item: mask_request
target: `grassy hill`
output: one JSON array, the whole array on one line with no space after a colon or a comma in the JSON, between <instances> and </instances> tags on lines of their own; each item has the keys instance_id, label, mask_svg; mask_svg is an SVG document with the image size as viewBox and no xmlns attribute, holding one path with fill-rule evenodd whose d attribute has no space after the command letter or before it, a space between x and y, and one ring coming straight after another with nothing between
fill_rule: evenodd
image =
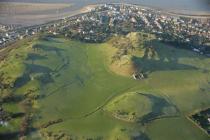
<instances>
[{"instance_id":1,"label":"grassy hill","mask_svg":"<svg viewBox=\"0 0 210 140\"><path fill-rule=\"evenodd\" d=\"M187 50L178 49L173 47L162 44L154 39L153 36L141 33L132 33L126 36L117 36L105 43L99 44L89 44L63 38L44 36L34 40L29 44L25 44L11 51L5 59L0 64L1 92L0 90L2 107L5 111L16 115L6 120L9 124L5 126L0 125L0 138L16 137L18 133L30 139L45 139L49 138L54 139L106 139L114 140L118 139L127 140L134 139L157 140L166 140L170 139L175 140L185 139L196 140L206 140L210 138L199 128L188 119L188 115L196 110L210 106L209 81L210 71L210 59ZM134 80L130 75L136 71L141 71L149 75L145 80ZM119 53L119 59L112 57ZM120 54L122 50L126 53Z\"/></svg>"},{"instance_id":2,"label":"grassy hill","mask_svg":"<svg viewBox=\"0 0 210 140\"><path fill-rule=\"evenodd\" d=\"M125 36L117 36L112 38L107 42L111 45L108 46L112 46L108 49L107 50L107 54L110 60L110 69L114 72L121 75L126 76L130 76L137 71L141 71L142 70L138 67L136 67L134 62L133 59L136 56L141 56L141 58L144 54L145 47L148 43L149 42L156 38L155 37L149 34L141 33L131 33Z\"/></svg>"},{"instance_id":3,"label":"grassy hill","mask_svg":"<svg viewBox=\"0 0 210 140\"><path fill-rule=\"evenodd\" d=\"M140 123L145 124L153 120L166 117L177 117L179 114L179 110L172 104L162 97L155 96L155 95L140 93L134 93L130 92L132 93L126 93L122 95L118 96L105 106L104 110L111 114L117 119L123 120L123 121Z\"/></svg>"}]
</instances>

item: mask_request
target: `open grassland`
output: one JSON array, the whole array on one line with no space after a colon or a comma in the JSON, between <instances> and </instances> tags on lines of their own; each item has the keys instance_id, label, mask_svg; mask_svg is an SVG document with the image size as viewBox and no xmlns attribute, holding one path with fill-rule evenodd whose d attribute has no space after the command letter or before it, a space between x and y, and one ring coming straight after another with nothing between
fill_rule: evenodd
<instances>
[{"instance_id":1,"label":"open grassland","mask_svg":"<svg viewBox=\"0 0 210 140\"><path fill-rule=\"evenodd\" d=\"M23 112L25 115L10 120L8 126L0 126L0 137L7 132L19 132L19 129L25 121L24 117L32 118L29 124L31 128L36 128L37 131L29 131L28 139L34 139L42 137L44 139L49 138L53 139L58 138L66 139L71 137L73 139L85 139L89 138L114 140L118 139L123 140L137 139L150 140L208 140L209 138L204 132L187 119L188 114L196 110L210 106L209 82L210 70L210 59L190 51L180 49L165 45L155 40L152 36L134 33L122 38L127 38L132 45L126 48L120 42L116 43L117 37L103 44L91 44L55 37L44 36L36 40L29 44L24 45L11 51L4 61L0 62L0 71L2 84L8 86L1 90L1 98L6 98L9 93L21 98L15 102L10 102L6 99L3 103L4 110L11 112ZM148 78L141 80L133 80L131 74L135 71L140 71L146 74ZM125 65L113 69L113 62L117 66L124 58L128 58L126 61L129 66ZM121 54L120 50L124 50L127 52ZM115 54L120 54L117 58Z\"/></svg>"}]
</instances>

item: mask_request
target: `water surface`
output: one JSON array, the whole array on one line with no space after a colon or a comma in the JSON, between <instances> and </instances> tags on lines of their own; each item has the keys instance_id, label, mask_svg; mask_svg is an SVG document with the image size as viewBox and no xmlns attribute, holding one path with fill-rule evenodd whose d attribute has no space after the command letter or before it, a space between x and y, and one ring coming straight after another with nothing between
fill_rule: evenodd
<instances>
[{"instance_id":1,"label":"water surface","mask_svg":"<svg viewBox=\"0 0 210 140\"><path fill-rule=\"evenodd\" d=\"M182 10L201 11L209 11L210 13L210 0L58 0L60 1L56 0L0 0L1 1L5 1L10 2L8 1L23 2L59 2L74 3L76 7L80 8L81 6L85 6L90 4L109 3L118 2L116 3L123 2L128 3L145 5L155 7L166 9L177 10Z\"/></svg>"},{"instance_id":2,"label":"water surface","mask_svg":"<svg viewBox=\"0 0 210 140\"><path fill-rule=\"evenodd\" d=\"M128 3L141 5L151 7L167 10L180 13L184 13L197 14L199 15L204 14L210 14L210 0L0 0L0 2L8 2L8 4L10 4L9 2L14 2L41 3L67 3L73 5L73 6L62 9L56 10L51 10L31 12L27 12L19 14L18 13L17 9L0 9L0 23L5 24L18 24L26 26L31 25L39 24L58 19L76 14L80 12L79 9L80 9L85 6L94 4L115 3Z\"/></svg>"}]
</instances>

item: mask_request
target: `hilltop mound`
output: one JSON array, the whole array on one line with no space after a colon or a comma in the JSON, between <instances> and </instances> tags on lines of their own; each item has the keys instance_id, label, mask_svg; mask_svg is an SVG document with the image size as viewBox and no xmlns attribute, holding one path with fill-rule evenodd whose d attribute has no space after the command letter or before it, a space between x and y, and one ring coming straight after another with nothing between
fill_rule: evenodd
<instances>
[{"instance_id":1,"label":"hilltop mound","mask_svg":"<svg viewBox=\"0 0 210 140\"><path fill-rule=\"evenodd\" d=\"M180 63L180 61L183 57L187 57L192 55L192 53L186 50L182 50L173 46L168 45L162 43L158 40L152 35L151 34L139 33L131 33L126 36L117 36L112 38L109 42L108 56L109 58L109 67L111 71L117 74L125 76L130 77L134 74L137 75L144 75L149 76L151 73L159 71L168 71L183 70L187 70L196 69L196 67L189 65L186 63Z\"/></svg>"},{"instance_id":2,"label":"hilltop mound","mask_svg":"<svg viewBox=\"0 0 210 140\"><path fill-rule=\"evenodd\" d=\"M145 96L143 96L137 93L127 93L113 99L104 109L106 111L111 113L112 115L113 116L118 119L130 122L134 122L138 120L139 118L144 116L152 111L152 102Z\"/></svg>"},{"instance_id":3,"label":"hilltop mound","mask_svg":"<svg viewBox=\"0 0 210 140\"><path fill-rule=\"evenodd\" d=\"M116 97L105 106L104 111L108 112L109 113L114 117L120 120L122 120L128 122L137 122L146 123L153 120L157 118L173 116L176 116L178 113L176 106L175 106L165 99L165 98L148 94L133 92L129 92Z\"/></svg>"},{"instance_id":4,"label":"hilltop mound","mask_svg":"<svg viewBox=\"0 0 210 140\"><path fill-rule=\"evenodd\" d=\"M110 69L114 72L121 75L126 76L130 76L133 74L141 71L141 68L136 66L133 61L134 56L143 57L145 53L145 46L148 44L146 43L150 41L155 38L151 34L139 33L134 32L129 34L125 36L116 36L112 38L109 42L109 43L113 49L112 48L112 53L110 57L111 57L110 62Z\"/></svg>"}]
</instances>

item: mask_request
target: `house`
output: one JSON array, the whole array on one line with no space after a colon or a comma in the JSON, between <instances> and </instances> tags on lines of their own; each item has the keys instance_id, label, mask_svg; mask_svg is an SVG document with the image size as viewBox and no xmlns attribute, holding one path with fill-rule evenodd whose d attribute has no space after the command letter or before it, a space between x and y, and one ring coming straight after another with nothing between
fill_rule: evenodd
<instances>
[{"instance_id":1,"label":"house","mask_svg":"<svg viewBox=\"0 0 210 140\"><path fill-rule=\"evenodd\" d=\"M8 122L4 121L0 121L0 126L6 126L4 127L8 126Z\"/></svg>"},{"instance_id":2,"label":"house","mask_svg":"<svg viewBox=\"0 0 210 140\"><path fill-rule=\"evenodd\" d=\"M136 80L141 80L145 78L145 75L142 73L135 73L131 76Z\"/></svg>"},{"instance_id":3,"label":"house","mask_svg":"<svg viewBox=\"0 0 210 140\"><path fill-rule=\"evenodd\" d=\"M57 32L53 32L53 35L57 35L58 33Z\"/></svg>"},{"instance_id":4,"label":"house","mask_svg":"<svg viewBox=\"0 0 210 140\"><path fill-rule=\"evenodd\" d=\"M199 54L200 50L199 49L193 48L194 53L195 52L198 52Z\"/></svg>"},{"instance_id":5,"label":"house","mask_svg":"<svg viewBox=\"0 0 210 140\"><path fill-rule=\"evenodd\" d=\"M134 16L133 18L132 16L131 21L131 22L136 23L137 23L137 21Z\"/></svg>"},{"instance_id":6,"label":"house","mask_svg":"<svg viewBox=\"0 0 210 140\"><path fill-rule=\"evenodd\" d=\"M209 124L210 124L210 118L207 119Z\"/></svg>"}]
</instances>

